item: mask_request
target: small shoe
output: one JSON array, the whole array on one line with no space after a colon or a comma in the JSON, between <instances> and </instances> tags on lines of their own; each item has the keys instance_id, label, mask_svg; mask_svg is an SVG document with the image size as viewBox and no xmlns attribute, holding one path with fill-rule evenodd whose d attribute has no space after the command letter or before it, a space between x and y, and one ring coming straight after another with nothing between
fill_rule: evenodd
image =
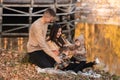
<instances>
[{"instance_id":1,"label":"small shoe","mask_svg":"<svg viewBox=\"0 0 120 80\"><path fill-rule=\"evenodd\" d=\"M46 73L46 70L41 68L37 66L35 68L38 74L39 73Z\"/></svg>"},{"instance_id":2,"label":"small shoe","mask_svg":"<svg viewBox=\"0 0 120 80\"><path fill-rule=\"evenodd\" d=\"M99 64L100 62L98 58L96 58L95 61L96 64Z\"/></svg>"},{"instance_id":3,"label":"small shoe","mask_svg":"<svg viewBox=\"0 0 120 80\"><path fill-rule=\"evenodd\" d=\"M82 74L82 72L80 71L78 71L77 74Z\"/></svg>"}]
</instances>

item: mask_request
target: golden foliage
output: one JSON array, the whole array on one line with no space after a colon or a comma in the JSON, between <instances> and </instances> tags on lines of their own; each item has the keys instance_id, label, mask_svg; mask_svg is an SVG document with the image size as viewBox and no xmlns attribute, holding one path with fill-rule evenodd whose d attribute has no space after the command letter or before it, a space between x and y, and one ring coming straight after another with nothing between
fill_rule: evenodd
<instances>
[{"instance_id":1,"label":"golden foliage","mask_svg":"<svg viewBox=\"0 0 120 80\"><path fill-rule=\"evenodd\" d=\"M111 25L107 25L109 26L105 27L104 31L105 35L105 38L110 39L111 43L111 44L116 55L120 57L120 27L119 26Z\"/></svg>"}]
</instances>

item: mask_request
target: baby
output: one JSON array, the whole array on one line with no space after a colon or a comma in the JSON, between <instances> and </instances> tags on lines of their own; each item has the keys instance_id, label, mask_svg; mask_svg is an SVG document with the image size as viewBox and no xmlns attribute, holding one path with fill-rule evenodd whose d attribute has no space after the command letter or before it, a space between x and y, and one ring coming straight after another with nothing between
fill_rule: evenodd
<instances>
[{"instance_id":1,"label":"baby","mask_svg":"<svg viewBox=\"0 0 120 80\"><path fill-rule=\"evenodd\" d=\"M69 46L69 47L73 54L73 56L76 60L78 62L82 61L86 61L86 50L84 44L85 46L84 41L84 36L82 34L76 39L75 40L75 41L73 45Z\"/></svg>"},{"instance_id":2,"label":"baby","mask_svg":"<svg viewBox=\"0 0 120 80\"><path fill-rule=\"evenodd\" d=\"M61 48L60 51L59 57L62 59L62 62L58 64L55 64L55 69L62 69L68 66L70 62L70 55L69 57L70 53L69 47L64 46L64 47Z\"/></svg>"},{"instance_id":3,"label":"baby","mask_svg":"<svg viewBox=\"0 0 120 80\"><path fill-rule=\"evenodd\" d=\"M75 61L80 62L87 62L86 58L86 54L87 52L85 48L84 35L82 33L76 40L75 38L75 42L73 46L74 47L73 50L73 58L75 58ZM94 58L96 59L92 62L94 63L97 64L101 63L100 62L98 58Z\"/></svg>"},{"instance_id":4,"label":"baby","mask_svg":"<svg viewBox=\"0 0 120 80\"><path fill-rule=\"evenodd\" d=\"M74 56L77 60L78 61L86 61L86 51L84 41L84 36L83 35L79 35L81 36L79 37L75 40L75 48L76 46L75 52L73 58Z\"/></svg>"}]
</instances>

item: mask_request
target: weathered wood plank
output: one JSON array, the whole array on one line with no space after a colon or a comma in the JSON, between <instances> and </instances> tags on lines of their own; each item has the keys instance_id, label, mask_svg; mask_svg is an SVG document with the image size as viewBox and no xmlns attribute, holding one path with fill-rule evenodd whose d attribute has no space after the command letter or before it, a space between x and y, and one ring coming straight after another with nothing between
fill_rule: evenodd
<instances>
[{"instance_id":1,"label":"weathered wood plank","mask_svg":"<svg viewBox=\"0 0 120 80\"><path fill-rule=\"evenodd\" d=\"M1 47L1 40L2 34L1 36L2 30L2 11L3 13L2 7L0 7L0 49ZM3 3L0 3L1 6L2 4ZM0 2L1 2L1 1L0 0Z\"/></svg>"},{"instance_id":2,"label":"weathered wood plank","mask_svg":"<svg viewBox=\"0 0 120 80\"><path fill-rule=\"evenodd\" d=\"M3 3L6 4L30 4L31 0L4 0ZM55 0L33 0L35 4L50 4L54 3ZM77 1L75 0L56 0L58 4L64 4L72 2L73 3Z\"/></svg>"}]
</instances>

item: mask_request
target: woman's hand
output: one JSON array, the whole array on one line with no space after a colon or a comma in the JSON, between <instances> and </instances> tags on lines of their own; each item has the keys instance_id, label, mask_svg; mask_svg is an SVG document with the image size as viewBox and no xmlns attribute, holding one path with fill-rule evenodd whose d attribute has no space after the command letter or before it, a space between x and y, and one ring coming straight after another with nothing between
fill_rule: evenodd
<instances>
[{"instance_id":1,"label":"woman's hand","mask_svg":"<svg viewBox=\"0 0 120 80\"><path fill-rule=\"evenodd\" d=\"M54 59L57 63L61 63L62 61L60 57L57 55L59 55L59 51L57 50L52 50L52 51L56 56L57 57L54 57Z\"/></svg>"},{"instance_id":2,"label":"woman's hand","mask_svg":"<svg viewBox=\"0 0 120 80\"><path fill-rule=\"evenodd\" d=\"M52 50L53 54L54 53L58 56L59 55L59 51L57 50Z\"/></svg>"},{"instance_id":3,"label":"woman's hand","mask_svg":"<svg viewBox=\"0 0 120 80\"><path fill-rule=\"evenodd\" d=\"M62 62L62 59L58 56L53 59L58 63L58 64Z\"/></svg>"}]
</instances>

